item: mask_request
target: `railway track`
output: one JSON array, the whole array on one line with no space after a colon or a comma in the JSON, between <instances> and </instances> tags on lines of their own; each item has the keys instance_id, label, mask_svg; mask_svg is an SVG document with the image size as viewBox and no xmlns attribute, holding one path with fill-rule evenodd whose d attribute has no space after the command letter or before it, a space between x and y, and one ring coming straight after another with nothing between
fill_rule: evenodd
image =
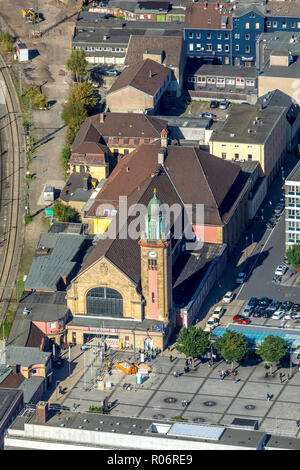
<instances>
[{"instance_id":1,"label":"railway track","mask_svg":"<svg viewBox=\"0 0 300 470\"><path fill-rule=\"evenodd\" d=\"M8 194L9 201L5 231L6 235L6 240L0 266L0 323L4 322L7 308L12 296L17 274L23 237L24 191L24 168L22 164L22 145L20 141L20 137L22 130L22 119L20 107L18 102L11 77L1 56L0 57L0 78L5 85L5 104L1 104L5 107L6 121L6 136L8 152L8 169L7 180L9 189Z\"/></svg>"}]
</instances>

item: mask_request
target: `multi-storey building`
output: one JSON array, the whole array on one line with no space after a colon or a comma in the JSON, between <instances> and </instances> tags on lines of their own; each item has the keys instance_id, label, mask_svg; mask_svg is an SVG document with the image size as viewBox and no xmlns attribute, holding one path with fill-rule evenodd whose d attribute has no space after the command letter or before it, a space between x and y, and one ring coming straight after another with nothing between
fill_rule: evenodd
<instances>
[{"instance_id":1,"label":"multi-storey building","mask_svg":"<svg viewBox=\"0 0 300 470\"><path fill-rule=\"evenodd\" d=\"M284 31L300 32L300 4L296 3L276 2L253 4L224 3L219 2L213 3L203 2L205 3L191 3L187 5L184 29L184 37L186 45L186 50L188 57L197 57L206 62L227 65L250 66L256 66L256 43L260 35L265 32Z\"/></svg>"},{"instance_id":2,"label":"multi-storey building","mask_svg":"<svg viewBox=\"0 0 300 470\"><path fill-rule=\"evenodd\" d=\"M300 243L300 161L294 168L288 176L285 181L285 242L286 248L288 248L296 243Z\"/></svg>"}]
</instances>

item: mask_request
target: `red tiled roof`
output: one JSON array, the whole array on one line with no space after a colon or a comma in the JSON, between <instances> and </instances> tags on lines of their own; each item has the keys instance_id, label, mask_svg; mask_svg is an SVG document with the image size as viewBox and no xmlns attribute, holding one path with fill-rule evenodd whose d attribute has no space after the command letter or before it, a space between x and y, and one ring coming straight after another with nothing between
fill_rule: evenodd
<instances>
[{"instance_id":1,"label":"red tiled roof","mask_svg":"<svg viewBox=\"0 0 300 470\"><path fill-rule=\"evenodd\" d=\"M184 27L192 29L208 29L206 30L215 29L230 30L232 27L232 12L235 10L230 10L231 4L213 3L208 3L202 2L200 3L190 3L186 5L185 23ZM223 16L227 16L228 20L225 28L221 28L221 21ZM222 4L223 6L222 10L219 8Z\"/></svg>"}]
</instances>

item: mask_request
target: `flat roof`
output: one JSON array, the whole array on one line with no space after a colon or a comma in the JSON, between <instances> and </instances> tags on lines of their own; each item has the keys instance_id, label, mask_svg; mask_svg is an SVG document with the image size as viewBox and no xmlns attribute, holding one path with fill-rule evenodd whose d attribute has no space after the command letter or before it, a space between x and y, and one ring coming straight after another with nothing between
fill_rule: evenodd
<instances>
[{"instance_id":1,"label":"flat roof","mask_svg":"<svg viewBox=\"0 0 300 470\"><path fill-rule=\"evenodd\" d=\"M292 63L288 66L271 65L267 65L260 74L262 76L266 76L284 78L299 78L300 74L300 60L297 59Z\"/></svg>"},{"instance_id":2,"label":"flat roof","mask_svg":"<svg viewBox=\"0 0 300 470\"><path fill-rule=\"evenodd\" d=\"M198 63L188 62L185 69L184 74L187 75L206 75L210 76L239 77L255 78L259 75L255 67L242 67L226 65L221 65L205 64L199 65Z\"/></svg>"},{"instance_id":3,"label":"flat roof","mask_svg":"<svg viewBox=\"0 0 300 470\"><path fill-rule=\"evenodd\" d=\"M228 111L229 116L225 122L223 128L215 131L213 133L210 140L214 142L229 142L242 143L263 144L267 139L272 131L280 116L286 112L286 109L282 107L267 107L261 110L258 106L232 104ZM253 124L255 120L257 124Z\"/></svg>"}]
</instances>

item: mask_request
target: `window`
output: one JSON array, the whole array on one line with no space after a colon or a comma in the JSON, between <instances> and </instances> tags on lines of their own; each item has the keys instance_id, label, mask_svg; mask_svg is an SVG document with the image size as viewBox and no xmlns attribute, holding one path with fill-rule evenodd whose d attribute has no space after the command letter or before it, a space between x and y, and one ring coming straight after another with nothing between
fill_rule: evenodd
<instances>
[{"instance_id":1,"label":"window","mask_svg":"<svg viewBox=\"0 0 300 470\"><path fill-rule=\"evenodd\" d=\"M197 77L197 82L200 83L206 83L206 77L202 76L198 76L200 77Z\"/></svg>"},{"instance_id":2,"label":"window","mask_svg":"<svg viewBox=\"0 0 300 470\"><path fill-rule=\"evenodd\" d=\"M217 49L218 51L222 51L222 44L217 44Z\"/></svg>"},{"instance_id":3,"label":"window","mask_svg":"<svg viewBox=\"0 0 300 470\"><path fill-rule=\"evenodd\" d=\"M55 329L56 327L56 322L50 322L50 329Z\"/></svg>"},{"instance_id":4,"label":"window","mask_svg":"<svg viewBox=\"0 0 300 470\"><path fill-rule=\"evenodd\" d=\"M238 51L239 51L239 46L237 43L235 46L235 50Z\"/></svg>"},{"instance_id":5,"label":"window","mask_svg":"<svg viewBox=\"0 0 300 470\"><path fill-rule=\"evenodd\" d=\"M157 269L157 260L153 259L148 259L148 269Z\"/></svg>"},{"instance_id":6,"label":"window","mask_svg":"<svg viewBox=\"0 0 300 470\"><path fill-rule=\"evenodd\" d=\"M248 160L251 161L252 161L252 154L248 154Z\"/></svg>"},{"instance_id":7,"label":"window","mask_svg":"<svg viewBox=\"0 0 300 470\"><path fill-rule=\"evenodd\" d=\"M246 86L254 86L254 80L246 80Z\"/></svg>"},{"instance_id":8,"label":"window","mask_svg":"<svg viewBox=\"0 0 300 470\"><path fill-rule=\"evenodd\" d=\"M123 299L121 294L117 291L113 289L105 287L97 287L89 290L86 296L86 310L87 314L98 316L123 317Z\"/></svg>"},{"instance_id":9,"label":"window","mask_svg":"<svg viewBox=\"0 0 300 470\"><path fill-rule=\"evenodd\" d=\"M234 37L235 39L239 39L240 38L240 34L239 33L235 33Z\"/></svg>"},{"instance_id":10,"label":"window","mask_svg":"<svg viewBox=\"0 0 300 470\"><path fill-rule=\"evenodd\" d=\"M155 294L156 293L152 292L152 303L155 303Z\"/></svg>"},{"instance_id":11,"label":"window","mask_svg":"<svg viewBox=\"0 0 300 470\"><path fill-rule=\"evenodd\" d=\"M211 33L207 33L207 39L211 39Z\"/></svg>"},{"instance_id":12,"label":"window","mask_svg":"<svg viewBox=\"0 0 300 470\"><path fill-rule=\"evenodd\" d=\"M300 26L300 22L297 22L297 27L299 30Z\"/></svg>"},{"instance_id":13,"label":"window","mask_svg":"<svg viewBox=\"0 0 300 470\"><path fill-rule=\"evenodd\" d=\"M225 40L228 40L229 38L229 33L225 33Z\"/></svg>"},{"instance_id":14,"label":"window","mask_svg":"<svg viewBox=\"0 0 300 470\"><path fill-rule=\"evenodd\" d=\"M219 41L222 37L222 34L220 33L217 34L217 38Z\"/></svg>"},{"instance_id":15,"label":"window","mask_svg":"<svg viewBox=\"0 0 300 470\"><path fill-rule=\"evenodd\" d=\"M276 28L278 24L277 21L273 21L273 27Z\"/></svg>"},{"instance_id":16,"label":"window","mask_svg":"<svg viewBox=\"0 0 300 470\"><path fill-rule=\"evenodd\" d=\"M239 155L240 154L236 153L234 155L235 160L239 160Z\"/></svg>"},{"instance_id":17,"label":"window","mask_svg":"<svg viewBox=\"0 0 300 470\"><path fill-rule=\"evenodd\" d=\"M212 49L212 44L207 44L206 47L206 51L210 51L211 53Z\"/></svg>"},{"instance_id":18,"label":"window","mask_svg":"<svg viewBox=\"0 0 300 470\"><path fill-rule=\"evenodd\" d=\"M229 78L231 79L226 79L226 84L229 85L235 85L235 79L233 79Z\"/></svg>"},{"instance_id":19,"label":"window","mask_svg":"<svg viewBox=\"0 0 300 470\"><path fill-rule=\"evenodd\" d=\"M32 369L31 372L32 375L37 375L38 373L38 369Z\"/></svg>"},{"instance_id":20,"label":"window","mask_svg":"<svg viewBox=\"0 0 300 470\"><path fill-rule=\"evenodd\" d=\"M196 77L190 76L192 77L188 77L188 83L195 83L196 81Z\"/></svg>"},{"instance_id":21,"label":"window","mask_svg":"<svg viewBox=\"0 0 300 470\"><path fill-rule=\"evenodd\" d=\"M224 152L222 152L222 159L225 160L226 158L226 153Z\"/></svg>"},{"instance_id":22,"label":"window","mask_svg":"<svg viewBox=\"0 0 300 470\"><path fill-rule=\"evenodd\" d=\"M295 23L293 20L291 23L291 27L294 28L295 28Z\"/></svg>"},{"instance_id":23,"label":"window","mask_svg":"<svg viewBox=\"0 0 300 470\"><path fill-rule=\"evenodd\" d=\"M208 18L208 24L211 24L211 20L212 19Z\"/></svg>"},{"instance_id":24,"label":"window","mask_svg":"<svg viewBox=\"0 0 300 470\"><path fill-rule=\"evenodd\" d=\"M271 27L271 21L267 21L266 23L267 27Z\"/></svg>"},{"instance_id":25,"label":"window","mask_svg":"<svg viewBox=\"0 0 300 470\"><path fill-rule=\"evenodd\" d=\"M191 42L191 44L189 44L189 51L193 51L194 50L194 46Z\"/></svg>"},{"instance_id":26,"label":"window","mask_svg":"<svg viewBox=\"0 0 300 470\"><path fill-rule=\"evenodd\" d=\"M201 45L202 44L198 43L196 44L196 48L198 51L201 50Z\"/></svg>"},{"instance_id":27,"label":"window","mask_svg":"<svg viewBox=\"0 0 300 470\"><path fill-rule=\"evenodd\" d=\"M217 78L217 85L220 85L225 86L225 78Z\"/></svg>"},{"instance_id":28,"label":"window","mask_svg":"<svg viewBox=\"0 0 300 470\"><path fill-rule=\"evenodd\" d=\"M286 21L283 21L282 24L282 28L284 28L285 30L286 26Z\"/></svg>"},{"instance_id":29,"label":"window","mask_svg":"<svg viewBox=\"0 0 300 470\"><path fill-rule=\"evenodd\" d=\"M211 84L215 84L215 78L207 78L207 83Z\"/></svg>"},{"instance_id":30,"label":"window","mask_svg":"<svg viewBox=\"0 0 300 470\"><path fill-rule=\"evenodd\" d=\"M201 33L197 32L199 33L196 33L196 37L197 39L201 39Z\"/></svg>"},{"instance_id":31,"label":"window","mask_svg":"<svg viewBox=\"0 0 300 470\"><path fill-rule=\"evenodd\" d=\"M225 57L224 63L226 64L224 65L229 65L230 61L230 58L229 57Z\"/></svg>"},{"instance_id":32,"label":"window","mask_svg":"<svg viewBox=\"0 0 300 470\"><path fill-rule=\"evenodd\" d=\"M250 53L250 46L248 45L246 46L245 47L245 53Z\"/></svg>"},{"instance_id":33,"label":"window","mask_svg":"<svg viewBox=\"0 0 300 470\"><path fill-rule=\"evenodd\" d=\"M193 33L190 32L189 35L189 39L193 39Z\"/></svg>"},{"instance_id":34,"label":"window","mask_svg":"<svg viewBox=\"0 0 300 470\"><path fill-rule=\"evenodd\" d=\"M239 86L244 87L245 83L245 79L243 78L236 78L236 86Z\"/></svg>"},{"instance_id":35,"label":"window","mask_svg":"<svg viewBox=\"0 0 300 470\"><path fill-rule=\"evenodd\" d=\"M109 215L110 214L110 210L108 209L104 209L103 214L105 215Z\"/></svg>"},{"instance_id":36,"label":"window","mask_svg":"<svg viewBox=\"0 0 300 470\"><path fill-rule=\"evenodd\" d=\"M246 22L245 25L245 29L249 29L250 25L249 27L249 22Z\"/></svg>"},{"instance_id":37,"label":"window","mask_svg":"<svg viewBox=\"0 0 300 470\"><path fill-rule=\"evenodd\" d=\"M247 33L245 36L245 39L248 40L250 39L250 34Z\"/></svg>"},{"instance_id":38,"label":"window","mask_svg":"<svg viewBox=\"0 0 300 470\"><path fill-rule=\"evenodd\" d=\"M227 43L225 46L225 50L224 48L225 52L229 52L229 46Z\"/></svg>"},{"instance_id":39,"label":"window","mask_svg":"<svg viewBox=\"0 0 300 470\"><path fill-rule=\"evenodd\" d=\"M255 29L260 29L260 23L256 22L255 25Z\"/></svg>"}]
</instances>

